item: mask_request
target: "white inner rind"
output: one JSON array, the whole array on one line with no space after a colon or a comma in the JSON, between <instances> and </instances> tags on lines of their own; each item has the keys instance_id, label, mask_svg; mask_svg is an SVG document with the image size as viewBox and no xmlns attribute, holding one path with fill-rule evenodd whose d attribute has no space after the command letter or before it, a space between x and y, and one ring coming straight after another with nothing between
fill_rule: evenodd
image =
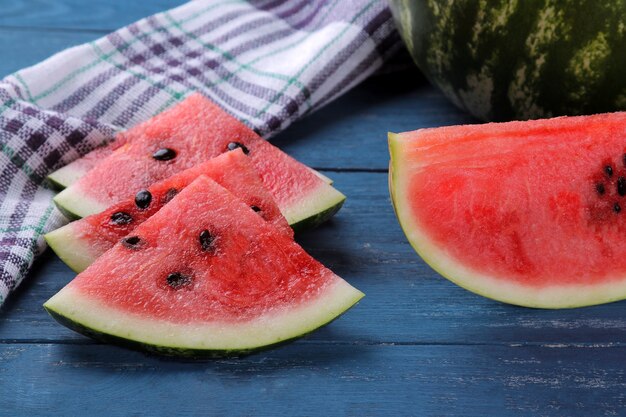
<instances>
[{"instance_id":1,"label":"white inner rind","mask_svg":"<svg viewBox=\"0 0 626 417\"><path fill-rule=\"evenodd\" d=\"M44 304L46 308L83 326L98 332L158 347L201 350L242 350L258 348L294 338L309 332L331 321L355 304L363 297L362 293L337 276L336 276L323 293L313 300L270 312L246 322L203 322L182 324L152 319L111 307L101 301L85 295L69 284Z\"/></svg>"},{"instance_id":2,"label":"white inner rind","mask_svg":"<svg viewBox=\"0 0 626 417\"><path fill-rule=\"evenodd\" d=\"M320 182L318 187L311 190L296 201L292 202L288 207L281 208L281 212L291 226L292 225L312 217L341 203L347 198L333 187L324 182ZM65 189L54 197L55 203L60 207L76 216L83 217L101 212L107 208L107 206L83 195L76 185Z\"/></svg>"},{"instance_id":3,"label":"white inner rind","mask_svg":"<svg viewBox=\"0 0 626 417\"><path fill-rule=\"evenodd\" d=\"M86 173L85 170L81 170L74 168L72 162L54 172L49 175L48 178L63 187L68 187L79 179Z\"/></svg>"},{"instance_id":4,"label":"white inner rind","mask_svg":"<svg viewBox=\"0 0 626 417\"><path fill-rule=\"evenodd\" d=\"M82 272L100 256L92 246L92 242L82 239L81 233L77 226L79 223L74 222L68 224L45 235L44 237L47 243L62 261L66 264L74 271L78 273Z\"/></svg>"},{"instance_id":5,"label":"white inner rind","mask_svg":"<svg viewBox=\"0 0 626 417\"><path fill-rule=\"evenodd\" d=\"M301 221L305 220L331 208L343 202L347 198L342 193L326 183L320 182L318 187L310 191L298 200L293 202L287 207L281 208L281 212L289 224L293 225Z\"/></svg>"},{"instance_id":6,"label":"white inner rind","mask_svg":"<svg viewBox=\"0 0 626 417\"><path fill-rule=\"evenodd\" d=\"M53 200L59 207L81 218L90 215L98 213L106 209L107 206L91 198L84 196L80 189L77 185L75 185L65 189L55 196Z\"/></svg>"},{"instance_id":7,"label":"white inner rind","mask_svg":"<svg viewBox=\"0 0 626 417\"><path fill-rule=\"evenodd\" d=\"M413 248L432 268L449 280L466 289L486 297L507 303L536 308L568 308L599 304L626 299L626 275L612 279L607 278L605 282L587 285L563 283L556 285L533 286L524 285L509 278L489 275L471 269L456 260L442 247L434 242L424 233L423 229L411 211L411 196L403 190L408 190L412 174L412 162L404 156L403 141L391 133L389 139L391 157L390 176L390 191L396 213L402 228Z\"/></svg>"}]
</instances>

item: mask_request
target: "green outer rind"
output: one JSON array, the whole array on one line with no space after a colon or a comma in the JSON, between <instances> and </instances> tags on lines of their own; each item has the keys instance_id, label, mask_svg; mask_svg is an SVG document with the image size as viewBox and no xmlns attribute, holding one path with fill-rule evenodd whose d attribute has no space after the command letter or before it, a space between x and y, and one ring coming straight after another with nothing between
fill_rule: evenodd
<instances>
[{"instance_id":1,"label":"green outer rind","mask_svg":"<svg viewBox=\"0 0 626 417\"><path fill-rule=\"evenodd\" d=\"M88 197L82 196L71 187L65 189L54 197L53 200L59 210L70 220L76 220L89 215L97 213L107 208Z\"/></svg>"},{"instance_id":2,"label":"green outer rind","mask_svg":"<svg viewBox=\"0 0 626 417\"><path fill-rule=\"evenodd\" d=\"M447 2L420 0L388 0L398 30L414 60L427 78L435 85L456 105L483 120L497 121L607 112L626 109L625 91L626 79L623 74L626 69L626 58L623 53L626 38L623 29L626 12L622 2L612 1L607 2L562 0L556 6L551 3L494 0L455 2Z\"/></svg>"},{"instance_id":3,"label":"green outer rind","mask_svg":"<svg viewBox=\"0 0 626 417\"><path fill-rule=\"evenodd\" d=\"M81 244L80 239L72 228L72 223L49 233L44 236L48 244L61 260L77 273L81 272L97 258L88 253L88 246ZM333 189L324 205L325 208L301 220L297 220L290 225L296 233L314 228L325 222L335 215L342 207L346 199L344 195ZM58 194L54 201L67 218L80 219L79 215L66 209L63 205L65 201L79 201L83 202L87 199L78 197L76 199L70 189L67 189L63 198L56 198L62 194ZM324 185L323 189L328 190L331 185ZM313 201L322 201L318 198L313 198L309 197Z\"/></svg>"},{"instance_id":4,"label":"green outer rind","mask_svg":"<svg viewBox=\"0 0 626 417\"><path fill-rule=\"evenodd\" d=\"M616 285L606 284L610 289L606 291L599 290L595 293L586 297L581 297L581 294L591 294L595 285L577 288L559 288L549 289L557 296L551 297L542 297L541 292L548 292L544 289L537 290L534 295L519 295L527 289L520 285L510 285L506 288L494 278L482 276L451 259L447 259L447 264L436 259L443 257L435 254L436 246L433 242L426 242L435 250L429 251L424 243L411 238L413 232L403 215L399 197L396 192L401 170L399 164L402 159L395 143L396 134L390 132L388 135L390 156L389 181L390 194L393 208L400 225L409 242L418 255L434 270L442 276L457 285L471 292L496 301L531 308L554 309L575 308L608 303L626 299L626 283L620 288ZM472 282L472 278L483 279L487 282L492 282L494 286L490 287ZM455 270L464 272L465 277L456 276ZM498 291L498 286L503 286L502 291ZM559 293L564 294L559 298Z\"/></svg>"},{"instance_id":5,"label":"green outer rind","mask_svg":"<svg viewBox=\"0 0 626 417\"><path fill-rule=\"evenodd\" d=\"M314 194L310 194L306 196L307 200L312 201L319 207L316 211L311 210L312 214L303 218L297 212L285 213L288 221L294 228L294 230L301 230L314 227L327 220L335 214L342 206L346 198L344 195L325 182L319 189L319 195L329 194L329 197L316 198ZM55 196L53 200L61 212L72 221L105 210L107 207L100 204L92 199L82 196L72 188L68 188Z\"/></svg>"},{"instance_id":6,"label":"green outer rind","mask_svg":"<svg viewBox=\"0 0 626 417\"><path fill-rule=\"evenodd\" d=\"M177 357L193 359L204 359L234 357L240 357L282 346L306 336L331 323L340 317L356 304L360 300L356 300L353 304L344 311L330 320L313 329L309 330L302 334L279 342L250 349L216 350L211 350L180 348L161 346L144 343L96 331L68 318L45 306L44 307L51 317L64 326L83 335L102 342L113 344L135 350L165 356Z\"/></svg>"},{"instance_id":7,"label":"green outer rind","mask_svg":"<svg viewBox=\"0 0 626 417\"><path fill-rule=\"evenodd\" d=\"M196 349L183 347L163 346L142 342L95 330L80 322L72 320L45 303L43 307L56 321L70 329L86 336L106 343L110 343L136 350L166 356L196 359L231 357L238 357L273 348L278 347L305 336L329 324L344 314L360 301L365 295L354 288L354 296L347 304L343 310L329 319L317 325L313 328L308 329L301 334L281 340L277 342L248 349Z\"/></svg>"},{"instance_id":8,"label":"green outer rind","mask_svg":"<svg viewBox=\"0 0 626 417\"><path fill-rule=\"evenodd\" d=\"M340 210L344 203L346 199L345 195L342 199L337 200L331 204L328 208L304 219L296 222L290 225L295 232L299 232L312 229L327 221L331 218Z\"/></svg>"},{"instance_id":9,"label":"green outer rind","mask_svg":"<svg viewBox=\"0 0 626 417\"><path fill-rule=\"evenodd\" d=\"M53 190L61 191L67 187L68 186L63 183L62 184L62 180L57 179L59 178L52 175L56 173L56 170L55 173L53 173L46 177Z\"/></svg>"}]
</instances>

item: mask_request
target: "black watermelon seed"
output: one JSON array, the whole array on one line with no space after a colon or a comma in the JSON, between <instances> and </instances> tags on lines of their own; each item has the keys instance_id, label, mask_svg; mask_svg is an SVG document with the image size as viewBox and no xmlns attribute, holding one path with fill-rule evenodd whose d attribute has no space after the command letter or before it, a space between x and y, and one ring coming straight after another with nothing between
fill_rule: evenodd
<instances>
[{"instance_id":1,"label":"black watermelon seed","mask_svg":"<svg viewBox=\"0 0 626 417\"><path fill-rule=\"evenodd\" d=\"M207 230L203 230L200 234L199 236L199 240L202 250L207 251L212 248L215 239L213 235Z\"/></svg>"},{"instance_id":2,"label":"black watermelon seed","mask_svg":"<svg viewBox=\"0 0 626 417\"><path fill-rule=\"evenodd\" d=\"M125 238L122 241L123 246L128 247L126 248L136 249L141 241L141 239L137 236L133 236Z\"/></svg>"},{"instance_id":3,"label":"black watermelon seed","mask_svg":"<svg viewBox=\"0 0 626 417\"><path fill-rule=\"evenodd\" d=\"M164 203L166 203L170 201L178 194L178 190L174 188L170 188L166 193L164 197Z\"/></svg>"},{"instance_id":4,"label":"black watermelon seed","mask_svg":"<svg viewBox=\"0 0 626 417\"><path fill-rule=\"evenodd\" d=\"M152 196L150 192L147 190L141 190L136 194L135 199L135 203L139 209L146 209L150 204L152 200Z\"/></svg>"},{"instance_id":5,"label":"black watermelon seed","mask_svg":"<svg viewBox=\"0 0 626 417\"><path fill-rule=\"evenodd\" d=\"M172 288L176 290L186 286L190 285L192 281L191 277L178 272L176 272L168 275L166 280L168 285Z\"/></svg>"},{"instance_id":6,"label":"black watermelon seed","mask_svg":"<svg viewBox=\"0 0 626 417\"><path fill-rule=\"evenodd\" d=\"M249 154L249 150L246 146L241 143L237 142L230 142L227 146L229 151L232 151L238 148L241 148L244 154Z\"/></svg>"},{"instance_id":7,"label":"black watermelon seed","mask_svg":"<svg viewBox=\"0 0 626 417\"><path fill-rule=\"evenodd\" d=\"M128 213L122 212L115 212L115 213L111 215L111 221L113 224L122 225L130 223L132 221L132 217Z\"/></svg>"},{"instance_id":8,"label":"black watermelon seed","mask_svg":"<svg viewBox=\"0 0 626 417\"><path fill-rule=\"evenodd\" d=\"M250 206L250 207L253 211L257 212L257 213L261 211L261 210L258 206L254 205Z\"/></svg>"},{"instance_id":9,"label":"black watermelon seed","mask_svg":"<svg viewBox=\"0 0 626 417\"><path fill-rule=\"evenodd\" d=\"M620 196L622 196L626 195L626 178L620 176L617 181L617 191Z\"/></svg>"},{"instance_id":10,"label":"black watermelon seed","mask_svg":"<svg viewBox=\"0 0 626 417\"><path fill-rule=\"evenodd\" d=\"M621 207L620 207L619 203L615 203L613 207L613 209L615 213L619 213L621 211Z\"/></svg>"},{"instance_id":11,"label":"black watermelon seed","mask_svg":"<svg viewBox=\"0 0 626 417\"><path fill-rule=\"evenodd\" d=\"M600 183L599 183L597 184L596 185L596 190L599 195L601 195L605 194L605 188L604 184Z\"/></svg>"},{"instance_id":12,"label":"black watermelon seed","mask_svg":"<svg viewBox=\"0 0 626 417\"><path fill-rule=\"evenodd\" d=\"M604 167L604 172L605 172L607 176L611 177L613 174L613 170L611 166L609 165L608 165Z\"/></svg>"},{"instance_id":13,"label":"black watermelon seed","mask_svg":"<svg viewBox=\"0 0 626 417\"><path fill-rule=\"evenodd\" d=\"M152 157L156 160L163 161L167 161L175 158L176 156L176 151L170 148L162 148L153 153Z\"/></svg>"}]
</instances>

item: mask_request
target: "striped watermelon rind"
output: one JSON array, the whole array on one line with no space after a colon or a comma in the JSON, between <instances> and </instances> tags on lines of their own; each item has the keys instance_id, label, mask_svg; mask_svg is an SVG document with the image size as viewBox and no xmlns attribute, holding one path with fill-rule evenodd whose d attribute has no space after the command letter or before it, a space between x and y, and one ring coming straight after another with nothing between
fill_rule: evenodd
<instances>
[{"instance_id":1,"label":"striped watermelon rind","mask_svg":"<svg viewBox=\"0 0 626 417\"><path fill-rule=\"evenodd\" d=\"M281 211L288 222L295 230L302 230L315 227L329 219L340 210L346 200L346 196L323 181L317 188L309 191L307 195L302 195L300 199L286 207L282 207ZM84 196L68 188L56 195L53 200L59 209L69 220L75 220L105 210L107 206L99 202Z\"/></svg>"},{"instance_id":2,"label":"striped watermelon rind","mask_svg":"<svg viewBox=\"0 0 626 417\"><path fill-rule=\"evenodd\" d=\"M103 342L116 344L137 350L168 356L195 358L212 358L241 356L268 349L274 348L304 336L334 321L357 303L365 295L341 279L313 302L299 309L258 318L256 323L248 323L244 326L231 323L227 323L209 328L205 325L200 331L196 328L182 328L162 320L155 321L124 315L92 299L88 299L68 289L62 290L44 304L44 308L56 321L74 331ZM216 334L220 340L216 342Z\"/></svg>"},{"instance_id":3,"label":"striped watermelon rind","mask_svg":"<svg viewBox=\"0 0 626 417\"><path fill-rule=\"evenodd\" d=\"M626 47L626 10L622 2L585 0L581 1L567 0L546 3L499 0L443 2L423 0L391 0L390 4L400 33L416 63L429 80L435 85L456 105L480 119L498 121L516 119L524 120L561 115L590 114L626 109L626 55L622 54Z\"/></svg>"}]
</instances>

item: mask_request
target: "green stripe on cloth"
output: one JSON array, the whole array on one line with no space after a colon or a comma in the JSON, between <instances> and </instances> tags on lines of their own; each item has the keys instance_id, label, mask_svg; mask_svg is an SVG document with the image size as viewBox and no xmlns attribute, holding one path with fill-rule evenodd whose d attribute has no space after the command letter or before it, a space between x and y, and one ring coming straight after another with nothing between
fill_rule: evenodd
<instances>
[{"instance_id":1,"label":"green stripe on cloth","mask_svg":"<svg viewBox=\"0 0 626 417\"><path fill-rule=\"evenodd\" d=\"M37 65L19 71L0 81L0 167L0 203L4 212L0 219L0 304L6 297L4 288L12 292L24 277L35 256L46 247L41 235L65 222L51 202L45 175L101 144L109 142L117 132L141 122L171 106L197 90L267 138L279 131L307 112L336 97L354 84L354 73L359 81L378 70L386 58L401 50L401 43L385 1L379 0L292 0L288 2L231 0L197 0L139 21L97 40L59 53ZM390 49L380 56L380 44Z\"/></svg>"}]
</instances>

